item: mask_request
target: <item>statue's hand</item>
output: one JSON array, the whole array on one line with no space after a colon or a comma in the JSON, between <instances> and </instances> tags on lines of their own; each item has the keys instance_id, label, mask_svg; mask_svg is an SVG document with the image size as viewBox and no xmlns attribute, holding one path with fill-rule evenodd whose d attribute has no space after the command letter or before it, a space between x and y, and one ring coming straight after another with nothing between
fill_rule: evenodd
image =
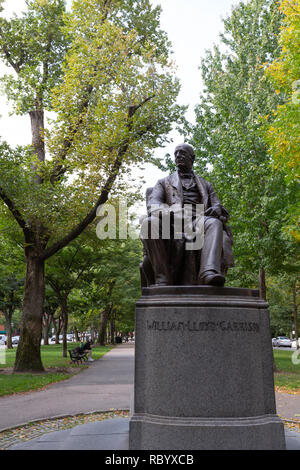
<instances>
[{"instance_id":1,"label":"statue's hand","mask_svg":"<svg viewBox=\"0 0 300 470\"><path fill-rule=\"evenodd\" d=\"M212 206L205 211L204 215L207 216L215 217L220 218L222 214L222 210L220 206Z\"/></svg>"}]
</instances>

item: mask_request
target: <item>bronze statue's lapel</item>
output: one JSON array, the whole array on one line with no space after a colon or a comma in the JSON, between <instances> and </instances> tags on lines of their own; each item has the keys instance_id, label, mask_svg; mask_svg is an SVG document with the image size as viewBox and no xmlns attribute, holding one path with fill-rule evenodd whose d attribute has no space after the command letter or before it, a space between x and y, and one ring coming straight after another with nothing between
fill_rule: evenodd
<instances>
[{"instance_id":1,"label":"bronze statue's lapel","mask_svg":"<svg viewBox=\"0 0 300 470\"><path fill-rule=\"evenodd\" d=\"M169 179L172 186L179 190L179 189L182 185L177 171L176 172L170 175Z\"/></svg>"},{"instance_id":2,"label":"bronze statue's lapel","mask_svg":"<svg viewBox=\"0 0 300 470\"><path fill-rule=\"evenodd\" d=\"M177 189L178 198L180 199L182 205L183 203L183 191L181 181L177 171L176 172L170 175L169 179L170 183L173 187Z\"/></svg>"},{"instance_id":3,"label":"bronze statue's lapel","mask_svg":"<svg viewBox=\"0 0 300 470\"><path fill-rule=\"evenodd\" d=\"M205 211L208 207L208 194L205 186L203 182L204 180L195 174L195 180L198 188L203 199L204 209Z\"/></svg>"}]
</instances>

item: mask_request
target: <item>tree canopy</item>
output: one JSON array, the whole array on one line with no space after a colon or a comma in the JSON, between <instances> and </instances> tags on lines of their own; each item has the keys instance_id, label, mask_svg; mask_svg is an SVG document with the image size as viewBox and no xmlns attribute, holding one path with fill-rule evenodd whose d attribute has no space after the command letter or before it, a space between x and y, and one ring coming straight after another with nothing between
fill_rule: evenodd
<instances>
[{"instance_id":1,"label":"tree canopy","mask_svg":"<svg viewBox=\"0 0 300 470\"><path fill-rule=\"evenodd\" d=\"M275 167L283 168L289 179L299 178L299 159L300 137L300 56L299 52L300 44L300 6L298 0L282 0L279 6L279 10L284 14L283 21L279 36L279 42L281 49L280 56L266 67L266 74L272 81L276 89L276 93L284 95L284 103L278 106L273 113L275 117L272 122L267 131L267 139L270 153L274 159Z\"/></svg>"},{"instance_id":2,"label":"tree canopy","mask_svg":"<svg viewBox=\"0 0 300 470\"><path fill-rule=\"evenodd\" d=\"M270 78L276 88L276 93L282 95L283 99L283 103L278 105L273 111L272 123L268 123L268 116L264 116L267 120L265 138L269 148L269 152L273 162L273 166L279 171L283 171L288 183L299 182L300 125L300 56L299 52L300 44L300 6L298 0L283 0L279 5L279 9L284 16L283 21L279 36L279 42L281 49L280 56L266 67L266 76ZM298 225L299 221L299 206L296 202L290 209L287 224L288 230L299 243L300 237Z\"/></svg>"},{"instance_id":3,"label":"tree canopy","mask_svg":"<svg viewBox=\"0 0 300 470\"><path fill-rule=\"evenodd\" d=\"M165 34L160 27L160 7L152 8L150 0L73 0L71 11L67 13L64 0L27 0L27 10L20 18L15 16L10 19L0 18L0 57L12 71L2 79L7 98L12 102L15 113L29 115L33 140L28 146L12 148L4 141L0 141L0 196L5 207L23 232L26 265L21 338L17 352L15 370L41 370L40 349L41 323L44 298L44 262L78 237L96 217L98 207L117 195L136 197L136 188L131 180L131 172L134 166L151 159L151 151L164 143L174 123L180 123L184 109L175 103L179 88L170 57L170 45ZM45 113L50 111L52 120L45 121Z\"/></svg>"},{"instance_id":4,"label":"tree canopy","mask_svg":"<svg viewBox=\"0 0 300 470\"><path fill-rule=\"evenodd\" d=\"M224 32L221 36L222 47L216 47L208 52L202 63L202 76L205 89L200 98L200 103L196 108L196 122L192 140L196 149L196 169L208 178L213 184L221 200L232 216L230 222L234 234L236 266L229 274L229 279L235 283L237 278L245 287L256 287L259 281L261 295L265 297L265 271L272 272L281 269L291 244L288 235L283 232L284 221L295 196L295 185L287 186L282 172L272 169L270 156L263 135L263 117L267 114L271 115L273 110L282 100L265 74L263 65L267 60L271 61L279 57L280 49L277 39L283 17L274 0L251 0L246 3L241 3L232 10L231 16L224 20Z\"/></svg>"}]
</instances>

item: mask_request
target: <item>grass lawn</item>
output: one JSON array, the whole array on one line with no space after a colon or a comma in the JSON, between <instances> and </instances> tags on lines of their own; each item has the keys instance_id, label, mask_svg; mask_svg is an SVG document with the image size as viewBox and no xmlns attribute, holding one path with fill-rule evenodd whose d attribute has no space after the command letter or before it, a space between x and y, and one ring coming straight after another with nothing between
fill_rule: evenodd
<instances>
[{"instance_id":1,"label":"grass lawn","mask_svg":"<svg viewBox=\"0 0 300 470\"><path fill-rule=\"evenodd\" d=\"M62 358L62 345L57 345L41 346L41 351L42 361L46 371L45 373L32 374L28 373L11 373L11 369L14 365L16 349L10 350L6 350L6 364L0 364L0 396L33 390L40 389L51 383L57 382L67 379L79 371L88 366L80 365L70 364L70 358ZM295 393L300 393L300 364L294 365L291 358L293 351L287 350L278 350L274 349L274 358L278 371L274 375L276 391ZM92 355L94 359L98 359L107 352L112 349L112 346L106 346L102 347L94 346ZM72 349L80 344L78 343L68 343L68 349Z\"/></svg>"},{"instance_id":2,"label":"grass lawn","mask_svg":"<svg viewBox=\"0 0 300 470\"><path fill-rule=\"evenodd\" d=\"M293 393L300 393L300 364L293 364L292 359L292 355L295 351L285 350L281 350L273 349L275 362L278 372L275 372L274 376L276 391L279 391ZM297 358L300 359L300 353Z\"/></svg>"},{"instance_id":3,"label":"grass lawn","mask_svg":"<svg viewBox=\"0 0 300 470\"><path fill-rule=\"evenodd\" d=\"M33 390L40 389L51 383L58 382L69 378L82 369L88 367L85 365L70 364L69 354L67 358L62 358L62 344L59 345L41 346L41 355L43 364L46 370L44 373L12 373L11 369L14 365L16 352L16 349L10 350L6 350L5 364L0 364L0 396ZM92 354L93 359L98 359L107 352L112 349L112 346L94 346ZM68 349L72 349L80 344L78 343L68 343Z\"/></svg>"}]
</instances>

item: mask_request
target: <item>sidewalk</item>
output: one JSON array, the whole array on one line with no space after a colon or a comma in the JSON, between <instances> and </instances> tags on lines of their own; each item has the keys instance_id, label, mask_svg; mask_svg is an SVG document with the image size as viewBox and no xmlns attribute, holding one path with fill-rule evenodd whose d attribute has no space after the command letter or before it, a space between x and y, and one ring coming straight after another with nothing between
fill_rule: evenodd
<instances>
[{"instance_id":1,"label":"sidewalk","mask_svg":"<svg viewBox=\"0 0 300 470\"><path fill-rule=\"evenodd\" d=\"M276 393L276 400L277 414L283 419L289 420L298 421L300 426L300 394L294 394L296 395L285 393Z\"/></svg>"},{"instance_id":2,"label":"sidewalk","mask_svg":"<svg viewBox=\"0 0 300 470\"><path fill-rule=\"evenodd\" d=\"M0 431L34 421L70 415L77 415L81 413L104 412L111 410L129 410L133 391L134 361L134 345L123 344L117 346L99 360L91 364L89 368L67 380L50 386L45 390L38 392L33 392L0 398ZM73 428L54 432L50 432L45 428L45 434L30 441L15 445L9 449L117 449L121 450L128 448L128 419L115 417L113 420L109 419L78 425ZM276 393L277 411L281 418L300 422L300 404L300 395L293 395ZM300 450L300 433L286 429L287 440L289 441L289 449L295 449ZM294 429L300 430L300 426Z\"/></svg>"},{"instance_id":3,"label":"sidewalk","mask_svg":"<svg viewBox=\"0 0 300 470\"><path fill-rule=\"evenodd\" d=\"M56 417L101 411L107 411L112 409L123 410L130 410L130 400L133 389L134 361L134 345L124 344L116 347L101 358L93 363L85 370L65 381L48 386L45 390L0 397L0 432L6 429L25 424L33 421Z\"/></svg>"}]
</instances>

